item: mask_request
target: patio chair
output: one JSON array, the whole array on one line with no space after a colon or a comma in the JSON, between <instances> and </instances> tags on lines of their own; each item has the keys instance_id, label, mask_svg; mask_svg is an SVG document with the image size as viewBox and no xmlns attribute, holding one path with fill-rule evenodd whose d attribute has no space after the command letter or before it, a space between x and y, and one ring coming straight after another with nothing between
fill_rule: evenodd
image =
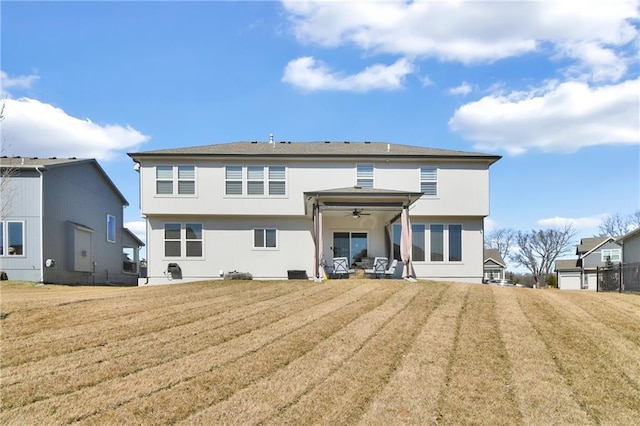
<instances>
[{"instance_id":1,"label":"patio chair","mask_svg":"<svg viewBox=\"0 0 640 426\"><path fill-rule=\"evenodd\" d=\"M333 269L332 276L339 278L343 278L348 277L350 273L354 273L355 271L354 269L350 269L348 263L348 259L345 257L338 257L333 259Z\"/></svg>"},{"instance_id":2,"label":"patio chair","mask_svg":"<svg viewBox=\"0 0 640 426\"><path fill-rule=\"evenodd\" d=\"M389 278L395 276L396 272L396 268L398 263L398 259L394 259L389 266L389 267L384 273L385 278Z\"/></svg>"},{"instance_id":3,"label":"patio chair","mask_svg":"<svg viewBox=\"0 0 640 426\"><path fill-rule=\"evenodd\" d=\"M374 275L378 278L386 273L386 271L388 264L388 259L385 257L375 257L372 267L364 270L365 274Z\"/></svg>"}]
</instances>

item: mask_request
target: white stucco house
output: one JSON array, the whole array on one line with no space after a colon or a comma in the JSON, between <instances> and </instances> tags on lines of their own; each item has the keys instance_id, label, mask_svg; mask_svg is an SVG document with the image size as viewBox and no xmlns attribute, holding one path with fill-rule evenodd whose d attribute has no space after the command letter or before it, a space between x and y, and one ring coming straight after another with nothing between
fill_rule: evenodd
<instances>
[{"instance_id":1,"label":"white stucco house","mask_svg":"<svg viewBox=\"0 0 640 426\"><path fill-rule=\"evenodd\" d=\"M248 272L256 279L280 279L288 277L291 271L304 271L309 278L324 279L324 264L330 264L334 257L347 257L352 266L367 258L381 256L402 260L398 273L426 279L481 282L483 275L483 222L489 211L489 169L501 156L377 142L277 142L272 139L268 142L238 142L134 153L130 153L140 177L141 214L147 221L147 284L190 281L217 278L231 271ZM401 250L402 223L411 223L405 227L410 243L406 249ZM411 262L401 259L408 251ZM176 264L181 274L173 274Z\"/></svg>"}]
</instances>

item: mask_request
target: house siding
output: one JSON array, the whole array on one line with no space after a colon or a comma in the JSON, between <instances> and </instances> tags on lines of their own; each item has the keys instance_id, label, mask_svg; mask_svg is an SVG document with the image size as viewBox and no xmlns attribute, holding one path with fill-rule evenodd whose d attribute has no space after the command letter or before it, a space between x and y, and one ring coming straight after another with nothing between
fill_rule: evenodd
<instances>
[{"instance_id":1,"label":"house siding","mask_svg":"<svg viewBox=\"0 0 640 426\"><path fill-rule=\"evenodd\" d=\"M187 215L196 212L205 212L223 215L234 215L240 212L249 215L304 215L304 191L325 190L356 185L356 165L358 161L354 159L348 162L338 161L316 163L298 162L230 161L226 162L202 161L194 162L144 161L140 166L141 197L141 212L146 215L168 214ZM438 195L434 197L423 197L412 206L412 215L432 215L485 216L489 214L489 179L488 166L484 164L421 162L371 162L375 165L374 176L374 188L420 192L419 166L432 165L438 166ZM225 196L225 169L226 165L285 165L287 169L287 194L283 196ZM196 165L196 195L174 196L156 195L155 180L155 165Z\"/></svg>"},{"instance_id":2,"label":"house siding","mask_svg":"<svg viewBox=\"0 0 640 426\"><path fill-rule=\"evenodd\" d=\"M623 263L627 264L632 263L640 262L640 232L635 234L624 241L623 246Z\"/></svg>"},{"instance_id":3,"label":"house siding","mask_svg":"<svg viewBox=\"0 0 640 426\"><path fill-rule=\"evenodd\" d=\"M40 174L36 171L31 170L27 171L21 171L10 178L7 184L6 193L11 194L7 205L3 221L19 221L24 222L24 256L0 256L0 269L6 272L9 279L38 282L41 278L41 271L42 267L40 237L41 232L40 209Z\"/></svg>"},{"instance_id":4,"label":"house siding","mask_svg":"<svg viewBox=\"0 0 640 426\"><path fill-rule=\"evenodd\" d=\"M315 250L313 221L311 209L313 192L349 188L357 184L357 164L374 164L373 187L380 191L380 200L385 198L384 190L420 193L420 166L437 166L437 195L411 199L410 216L413 224L437 224L450 225L462 225L462 262L413 261L416 277L480 283L483 276L483 220L489 213L489 166L494 159L479 158L427 158L417 159L385 157L281 158L249 157L221 159L203 156L188 158L181 155L157 157L152 155L138 157L141 194L141 213L147 220L147 243L148 279L140 282L146 284L165 283L169 281L165 273L169 263L179 263L184 281L219 278L220 271L250 272L257 279L286 279L288 270L304 270L310 278L313 274ZM333 256L333 232L367 232L368 256L389 256L385 226L395 217L398 224L399 208L395 211L368 212L357 220L350 219L350 212L327 209L323 214L323 257L329 265ZM286 167L286 193L282 195L225 195L225 166L247 166L255 165L266 166L282 165ZM203 225L203 256L199 258L173 258L164 256L164 223L199 223ZM158 165L195 165L195 194L175 195L156 195L156 169ZM278 249L253 249L253 232L254 228L274 228L278 230ZM426 231L425 249L429 250L429 239ZM444 238L446 254L448 238Z\"/></svg>"},{"instance_id":5,"label":"house siding","mask_svg":"<svg viewBox=\"0 0 640 426\"><path fill-rule=\"evenodd\" d=\"M43 281L55 283L90 284L106 282L132 284L137 283L137 277L122 272L122 250L123 204L118 194L112 190L104 178L91 163L80 163L61 167L53 167L45 172L44 189L44 199L46 208L44 218L44 259L51 258L56 260L56 268L45 268ZM92 266L92 271L78 271L74 265L74 229L77 224L90 229L91 239L90 261ZM116 218L116 239L113 243L107 241L107 213Z\"/></svg>"}]
</instances>

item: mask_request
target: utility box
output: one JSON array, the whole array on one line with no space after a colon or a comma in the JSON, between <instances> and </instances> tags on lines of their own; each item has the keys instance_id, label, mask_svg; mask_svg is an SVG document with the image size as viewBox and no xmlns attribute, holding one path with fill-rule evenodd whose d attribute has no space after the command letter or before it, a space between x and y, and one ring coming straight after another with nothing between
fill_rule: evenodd
<instances>
[{"instance_id":1,"label":"utility box","mask_svg":"<svg viewBox=\"0 0 640 426\"><path fill-rule=\"evenodd\" d=\"M180 267L177 263L169 263L167 269L167 273L170 274L172 279L182 279L182 271Z\"/></svg>"}]
</instances>

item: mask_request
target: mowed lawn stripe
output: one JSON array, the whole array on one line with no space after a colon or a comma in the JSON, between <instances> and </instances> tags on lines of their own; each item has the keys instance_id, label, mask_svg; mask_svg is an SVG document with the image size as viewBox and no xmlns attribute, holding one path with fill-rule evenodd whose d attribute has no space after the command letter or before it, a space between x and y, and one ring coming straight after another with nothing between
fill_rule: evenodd
<instances>
[{"instance_id":1,"label":"mowed lawn stripe","mask_svg":"<svg viewBox=\"0 0 640 426\"><path fill-rule=\"evenodd\" d=\"M513 289L493 287L498 321L500 332L510 359L511 371L511 380L509 384L514 390L524 425L570 425L568 424L585 425L593 424L593 420L576 402L573 394L575 390L570 387L557 367L554 357L545 344L538 336L522 309L522 305L529 303L529 299L534 296L535 290Z\"/></svg>"},{"instance_id":2,"label":"mowed lawn stripe","mask_svg":"<svg viewBox=\"0 0 640 426\"><path fill-rule=\"evenodd\" d=\"M462 313L458 336L454 349L447 390L440 402L438 423L446 424L518 424L522 421L515 395L509 385L511 366L500 334L493 294L490 286L477 285L470 288L466 304Z\"/></svg>"},{"instance_id":3,"label":"mowed lawn stripe","mask_svg":"<svg viewBox=\"0 0 640 426\"><path fill-rule=\"evenodd\" d=\"M106 409L110 409L145 395L150 394L197 376L241 357L248 353L256 351L283 336L327 314L351 303L376 287L371 285L342 284L355 287L337 297L282 318L278 312L273 312L279 319L273 322L266 321L262 326L229 340L208 347L196 353L122 377L115 378L69 394L57 396L41 401L0 412L0 422L5 423L29 419L33 422L43 418L50 422L70 422Z\"/></svg>"},{"instance_id":4,"label":"mowed lawn stripe","mask_svg":"<svg viewBox=\"0 0 640 426\"><path fill-rule=\"evenodd\" d=\"M381 324L378 330L350 357L334 371L328 370L329 375L324 380L318 376L321 381L289 406L285 408L275 416L267 420L266 424L354 424L364 413L370 402L386 385L402 361L404 355L411 346L416 336L433 311L441 302L441 296L447 284L423 284L408 285L415 294L410 300L398 301L397 313Z\"/></svg>"},{"instance_id":5,"label":"mowed lawn stripe","mask_svg":"<svg viewBox=\"0 0 640 426\"><path fill-rule=\"evenodd\" d=\"M450 356L453 350L458 318L470 286L463 284L451 284L442 298L442 302L436 309L425 324L411 347L407 352L397 370L383 390L375 396L363 417L359 421L359 425L385 425L401 423L406 424L433 424L437 416L437 402L444 391L447 378L447 372Z\"/></svg>"},{"instance_id":6,"label":"mowed lawn stripe","mask_svg":"<svg viewBox=\"0 0 640 426\"><path fill-rule=\"evenodd\" d=\"M316 344L324 345L325 341L348 324L387 303L387 299L403 287L396 282L377 285L368 293L359 299L316 320L274 341L268 345L233 361L215 368L208 372L155 393L129 402L115 409L103 412L82 421L83 424L122 424L133 421L144 421L154 424L169 424L186 418L190 415L231 397L232 399L255 387L254 383L262 383L280 375L281 370L288 370L293 364L304 364L303 372L317 367L302 360L307 359L310 351L316 352ZM276 384L276 388L287 387L290 377L286 377L285 381ZM258 400L252 400L251 407L258 405ZM189 419L186 423L193 423L194 419ZM301 377L294 377L298 382Z\"/></svg>"},{"instance_id":7,"label":"mowed lawn stripe","mask_svg":"<svg viewBox=\"0 0 640 426\"><path fill-rule=\"evenodd\" d=\"M134 337L118 340L109 336L109 345L50 357L34 363L27 363L8 369L13 375L3 369L3 384L6 394L3 402L6 408L33 402L53 396L78 390L112 378L129 374L197 352L217 342L225 341L264 325L266 320L275 320L335 297L347 291L349 286L309 286L301 291L293 291L275 297L257 301L245 297L222 304L215 300L210 311L203 310L197 318L186 316L182 322L192 319L192 322L142 335L134 331ZM274 316L273 310L278 310L278 317Z\"/></svg>"},{"instance_id":8,"label":"mowed lawn stripe","mask_svg":"<svg viewBox=\"0 0 640 426\"><path fill-rule=\"evenodd\" d=\"M359 316L336 333L329 336L306 354L275 373L236 393L227 400L204 410L186 419L183 424L218 424L223 423L246 424L254 424L262 422L290 404L341 366L343 362L353 356L375 332L401 309L414 297L418 289L399 282L387 282L377 292L393 290L395 294L387 293L384 302L371 311L361 311Z\"/></svg>"},{"instance_id":9,"label":"mowed lawn stripe","mask_svg":"<svg viewBox=\"0 0 640 426\"><path fill-rule=\"evenodd\" d=\"M27 298L21 302L24 307L26 301L41 307L24 309L17 306L10 316L16 321L8 321L5 330L11 338L23 339L34 333L42 333L45 329L50 332L76 325L85 325L107 319L135 314L166 306L167 297L171 298L175 305L192 302L196 296L205 295L209 297L223 296L243 291L256 291L255 283L247 282L232 286L223 281L182 284L184 288L180 293L170 292L158 287L136 287L122 288L114 295L110 289L105 289L105 293L94 291L90 293L86 290L78 294L79 288L49 285L40 287L31 287L36 292L29 292ZM51 290L61 295L51 303L45 303L51 295ZM85 316L87 303L92 307L90 316ZM8 295L6 290L2 296Z\"/></svg>"},{"instance_id":10,"label":"mowed lawn stripe","mask_svg":"<svg viewBox=\"0 0 640 426\"><path fill-rule=\"evenodd\" d=\"M536 297L529 300L527 304L521 304L523 310L547 346L552 351L559 369L567 382L572 387L575 400L589 415L595 423L628 425L637 423L640 407L640 393L634 384L630 384L627 378L628 371L621 367L609 351L602 351L598 342L592 338L588 330L595 323L582 324L565 304L558 303L557 298L561 300L564 296L558 292L550 291L534 292Z\"/></svg>"},{"instance_id":11,"label":"mowed lawn stripe","mask_svg":"<svg viewBox=\"0 0 640 426\"><path fill-rule=\"evenodd\" d=\"M583 316L583 318L598 323L616 331L636 345L640 345L640 306L633 306L619 301L629 299L628 294L625 299L619 299L613 295L608 295L604 298L601 293L587 292L569 292L563 298L581 308L590 318ZM609 330L603 330L608 334Z\"/></svg>"},{"instance_id":12,"label":"mowed lawn stripe","mask_svg":"<svg viewBox=\"0 0 640 426\"><path fill-rule=\"evenodd\" d=\"M26 361L33 361L53 355L58 355L90 346L101 346L108 343L107 336L112 339L117 339L131 335L131 330L135 330L139 335L190 322L190 315L198 316L201 308L209 309L212 304L225 302L239 299L230 294L218 296L212 301L206 297L206 288L201 295L192 295L188 298L177 297L176 303L168 304L165 300L164 305L151 307L146 310L126 315L117 315L95 322L89 320L84 324L72 325L57 331L47 330L18 339L12 339L10 335L3 337L3 358L1 362L3 367ZM274 297L273 292L277 291L284 295L291 290L281 285L276 287L267 286L254 290L255 294L262 294L266 297ZM87 302L82 304L82 310L74 313L74 318L91 319L93 303ZM10 318L12 322L18 321L18 318Z\"/></svg>"}]
</instances>

